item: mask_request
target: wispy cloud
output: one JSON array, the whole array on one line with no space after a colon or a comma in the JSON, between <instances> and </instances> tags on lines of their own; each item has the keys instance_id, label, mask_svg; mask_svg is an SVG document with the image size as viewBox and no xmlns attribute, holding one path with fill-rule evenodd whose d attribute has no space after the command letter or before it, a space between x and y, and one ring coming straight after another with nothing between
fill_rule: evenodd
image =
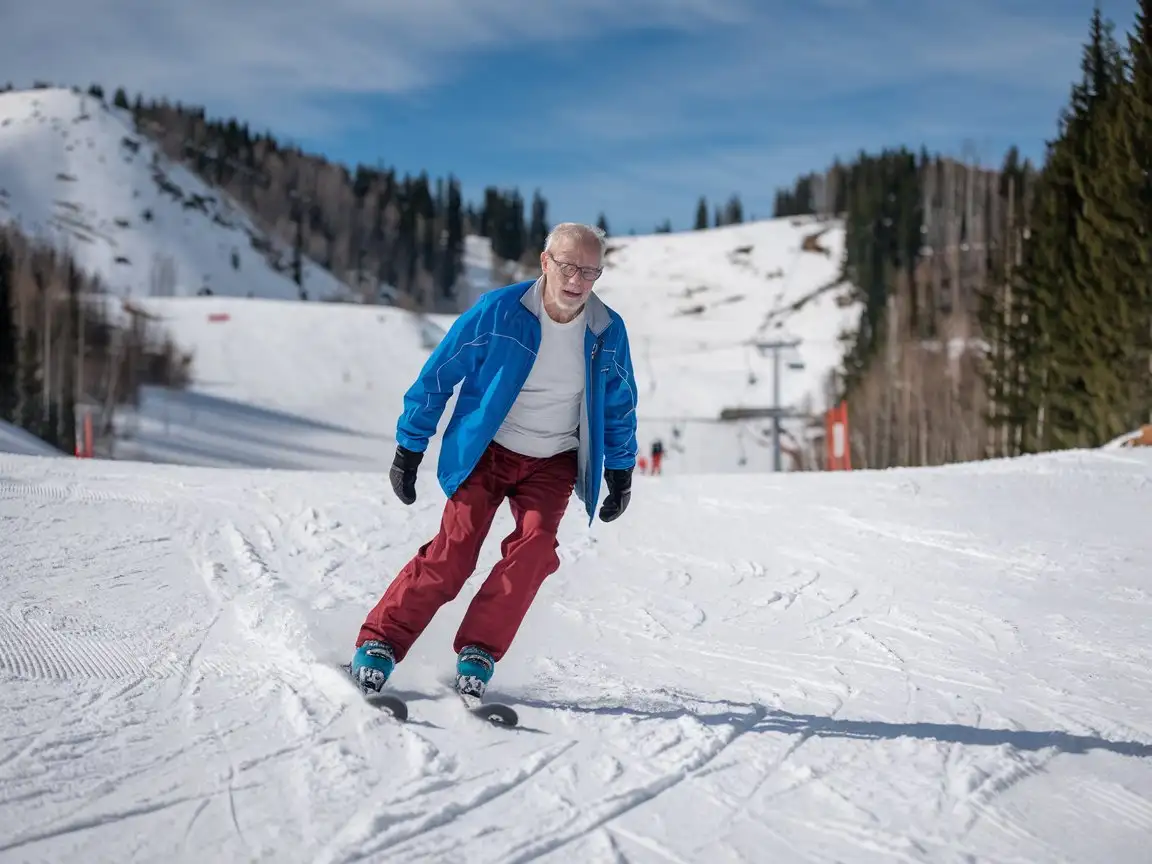
<instances>
[{"instance_id":1,"label":"wispy cloud","mask_svg":"<svg viewBox=\"0 0 1152 864\"><path fill-rule=\"evenodd\" d=\"M1056 15L1055 4L1036 7L1032 16L988 3L957 4L923 0L894 14L882 14L858 0L823 0L845 5L844 13L831 19L806 12L766 4L750 21L685 42L633 70L627 80L574 109L566 103L562 112L589 135L609 141L631 141L677 134L703 136L718 116L727 130L767 130L833 110L833 100L846 100L882 90L893 91L893 109L936 84L995 85L1006 98L1048 96L1064 93L1075 70L1088 15Z\"/></svg>"},{"instance_id":2,"label":"wispy cloud","mask_svg":"<svg viewBox=\"0 0 1152 864\"><path fill-rule=\"evenodd\" d=\"M70 84L97 80L111 87L121 83L134 89L178 93L188 101L199 100L266 113L270 104L286 124L295 125L291 110L335 94L403 93L457 78L478 53L511 47L528 54L558 42L593 39L599 34L631 29L690 29L714 22L735 22L749 15L755 0L548 0L412 0L200 0L194 3L159 3L152 0L41 0L23 5L0 26L0 53L5 68L29 81L36 76Z\"/></svg>"},{"instance_id":3,"label":"wispy cloud","mask_svg":"<svg viewBox=\"0 0 1152 864\"><path fill-rule=\"evenodd\" d=\"M574 153L584 147L596 153L596 164L570 185L560 176L545 183L551 200L580 209L584 219L600 208L645 231L665 214L684 226L699 194L718 201L737 191L758 214L767 216L775 189L804 171L823 168L835 157L850 158L858 151L905 144L998 163L1011 143L1039 155L1075 77L1093 0L976 0L967 4L928 0L906 3L823 0L827 14L814 14L810 4L763 5L752 19L732 28L718 28L636 65L628 79L575 106L566 103L543 128L559 134L517 137L522 148ZM1122 28L1130 25L1131 3L1115 3L1107 11ZM562 116L585 133L578 139L563 133Z\"/></svg>"},{"instance_id":4,"label":"wispy cloud","mask_svg":"<svg viewBox=\"0 0 1152 864\"><path fill-rule=\"evenodd\" d=\"M665 215L684 222L700 193L716 199L737 190L765 216L774 188L840 154L902 143L951 149L972 138L994 159L1006 139L1040 149L1075 74L1094 0L651 0L217 0L172 4L148 0L35 0L0 24L0 55L6 74L24 85L37 78L82 85L90 81L204 105L215 115L232 114L343 158L375 160L381 140L400 170L449 170L473 177L472 198L481 182L543 188L556 214L593 216L600 208L643 230ZM1127 28L1136 0L1104 0L1104 11Z\"/></svg>"}]
</instances>

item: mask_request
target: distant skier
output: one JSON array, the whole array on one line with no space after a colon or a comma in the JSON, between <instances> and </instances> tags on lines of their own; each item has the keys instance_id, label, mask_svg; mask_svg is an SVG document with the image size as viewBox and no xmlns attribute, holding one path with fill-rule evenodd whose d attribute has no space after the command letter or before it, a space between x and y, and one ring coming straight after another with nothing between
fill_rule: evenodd
<instances>
[{"instance_id":1,"label":"distant skier","mask_svg":"<svg viewBox=\"0 0 1152 864\"><path fill-rule=\"evenodd\" d=\"M664 449L661 439L656 439L651 446L651 475L662 474L662 460Z\"/></svg>"},{"instance_id":2,"label":"distant skier","mask_svg":"<svg viewBox=\"0 0 1152 864\"><path fill-rule=\"evenodd\" d=\"M397 447L390 477L394 492L406 504L414 503L417 469L456 384L463 382L452 418L445 429L437 476L447 497L438 534L418 549L369 613L358 634L351 672L365 692L379 691L440 607L456 596L472 573L496 512L506 497L517 525L501 546L503 555L469 605L455 637L457 690L481 697L544 580L558 569L557 531L574 489L593 523L602 471L608 492L598 516L607 523L619 517L629 505L632 472L637 458L636 419L637 391L624 321L591 291L602 270L606 235L592 226L563 222L546 238L540 278L489 291L458 318L430 356L405 398L396 433Z\"/></svg>"}]
</instances>

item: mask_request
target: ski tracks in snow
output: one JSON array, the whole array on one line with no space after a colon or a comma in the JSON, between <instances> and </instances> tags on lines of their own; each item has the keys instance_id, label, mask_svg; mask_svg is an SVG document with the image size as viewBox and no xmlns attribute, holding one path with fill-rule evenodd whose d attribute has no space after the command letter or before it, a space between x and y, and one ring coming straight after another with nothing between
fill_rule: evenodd
<instances>
[{"instance_id":1,"label":"ski tracks in snow","mask_svg":"<svg viewBox=\"0 0 1152 864\"><path fill-rule=\"evenodd\" d=\"M62 855L85 844L92 833L128 856L165 857L179 848L199 848L208 859L255 859L286 848L313 848L327 839L321 826L365 790L365 768L374 757L411 762L408 731L381 732L382 718L364 706L333 669L316 660L317 641L310 632L314 560L290 554L310 541L308 508L301 505L299 523L277 524L282 517L266 491L282 506L297 499L256 476L243 485L223 474L219 485L203 481L193 492L181 481L141 483L131 477L99 484L7 478L0 484L0 503L12 501L5 524L15 529L0 550L0 569L14 575L0 590L0 676L6 696L0 744L0 854ZM111 839L126 821L138 823L123 843Z\"/></svg>"},{"instance_id":2,"label":"ski tracks in snow","mask_svg":"<svg viewBox=\"0 0 1152 864\"><path fill-rule=\"evenodd\" d=\"M1060 823L1090 812L1137 838L1152 824L1152 783L1138 773L1148 735L1126 703L1093 689L1094 661L1105 656L1138 677L1148 655L1139 645L1105 641L1108 618L1040 612L1029 628L1020 604L991 592L999 579L1021 587L1065 578L1042 545L1022 550L986 540L974 527L922 533L888 511L876 520L827 507L676 497L674 483L638 502L627 532L567 523L560 573L547 582L493 688L518 706L524 729L491 729L466 714L446 689L451 630L492 561L507 518L499 518L470 588L441 615L393 680L412 706L412 723L400 724L366 706L340 670L364 613L435 523L440 499L424 493L413 509L392 505L384 477L312 477L274 472L174 472L135 484L127 473L85 485L61 470L0 480L0 510L18 530L0 552L0 566L26 577L0 587L0 686L15 696L0 707L0 856L66 857L91 845L120 859L193 855L197 860L422 861L697 861L705 858L900 861L1006 859L1061 860ZM1061 804L1039 778L1059 777L1083 793ZM1140 588L1118 586L1104 603L1144 603ZM666 521L644 520L644 506L660 507ZM1082 766L1138 766L1111 775ZM1058 652L1036 650L1050 634ZM1078 761L1062 755L1106 751Z\"/></svg>"},{"instance_id":3,"label":"ski tracks in snow","mask_svg":"<svg viewBox=\"0 0 1152 864\"><path fill-rule=\"evenodd\" d=\"M1064 693L1055 683L1070 670L1036 649L1035 611L1018 605L1008 586L1041 584L1065 573L1042 543L1022 544L982 529L933 530L891 518L860 518L821 501L811 508L703 498L690 503L665 492L665 524L649 524L589 567L609 567L611 590L592 596L577 574L553 604L569 631L555 639L596 644L602 653L634 658L633 681L673 680L678 691L724 695L765 709L764 719L692 783L693 832L671 841L677 829L640 807L612 827L615 837L594 847L607 860L638 854L642 860L695 860L709 850L747 856L754 849L822 861L851 853L863 860L930 861L943 854L976 860L991 843L1030 860L1063 860L1060 847L1035 826L1058 827L1062 818L1019 812L1019 790L1081 748L1152 754L1148 730L1121 728L1111 718L1046 714L1037 704ZM1050 631L1073 649L1129 664L1142 652L1082 640L1080 623L1054 614ZM749 514L757 515L758 544L730 529ZM1145 797L1131 792L1125 812L1139 826ZM552 663L556 680L573 682L575 665ZM727 540L723 550L692 541L705 535ZM1131 603L1134 591L1111 590L1113 600ZM874 538L870 556L862 556L859 536ZM1023 631L1015 614L1026 612L1034 629ZM621 684L593 671L601 687ZM796 543L794 538L819 536L821 543ZM621 692L621 712L636 696ZM902 483L896 494L921 494ZM757 545L763 551L755 558L743 551Z\"/></svg>"}]
</instances>

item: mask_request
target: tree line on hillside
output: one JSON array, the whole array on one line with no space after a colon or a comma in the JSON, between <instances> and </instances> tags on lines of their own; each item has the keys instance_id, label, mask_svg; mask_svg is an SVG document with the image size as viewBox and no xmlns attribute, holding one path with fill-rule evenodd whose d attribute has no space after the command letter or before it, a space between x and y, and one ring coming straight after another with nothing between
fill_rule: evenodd
<instances>
[{"instance_id":1,"label":"tree line on hillside","mask_svg":"<svg viewBox=\"0 0 1152 864\"><path fill-rule=\"evenodd\" d=\"M1081 76L1060 119L1059 134L1048 146L1045 165L1037 180L1029 238L1007 291L994 298L992 338L1004 348L997 354L992 380L999 388L997 424L1016 452L1099 445L1149 420L1152 409L1152 165L1152 0L1142 0L1134 29L1121 44L1114 35L1114 25L1096 9L1083 55Z\"/></svg>"},{"instance_id":2,"label":"tree line on hillside","mask_svg":"<svg viewBox=\"0 0 1152 864\"><path fill-rule=\"evenodd\" d=\"M440 310L452 302L463 267L464 238L476 219L464 206L459 182L454 177L430 179L427 173L400 176L393 169L360 165L354 170L284 144L271 135L255 133L234 118L223 121L207 119L202 108L136 97L130 107L138 129L150 136L170 158L184 163L205 181L226 191L267 231L292 246L294 257L292 276L305 300L308 295L298 262L308 257L360 292L368 300L378 299L382 291L394 290L420 308ZM483 222L499 252L511 251L524 231L510 221L510 195L498 194L488 199ZM125 108L126 95L118 90L113 103Z\"/></svg>"},{"instance_id":3,"label":"tree line on hillside","mask_svg":"<svg viewBox=\"0 0 1152 864\"><path fill-rule=\"evenodd\" d=\"M394 167L358 165L354 169L281 142L270 133L257 133L238 119L217 120L206 117L204 108L161 99L148 101L138 94L132 101L121 87L112 98L113 105L131 112L138 129L155 141L167 156L184 164L209 183L228 192L269 232L291 246L294 253L293 277L306 299L300 262L308 257L374 302L383 291L398 293L410 307L430 311L459 311L465 236L476 234L490 239L498 278L514 278L516 264L531 264L539 257L549 227L547 202L537 189L528 207L520 190L486 187L478 206L465 201L460 181L453 176L431 179L426 172L400 174ZM93 84L88 93L104 99L103 87ZM601 214L600 225L607 231L606 218Z\"/></svg>"},{"instance_id":4,"label":"tree line on hillside","mask_svg":"<svg viewBox=\"0 0 1152 864\"><path fill-rule=\"evenodd\" d=\"M189 167L206 182L229 193L269 232L293 248L291 275L306 300L301 261L310 258L348 284L361 289L364 299L377 299L381 285L394 289L416 308L457 312L457 281L462 273L463 238L473 233L490 239L498 277L513 278L515 265L535 266L550 226L547 201L537 189L528 204L518 188L485 187L478 206L464 200L460 182L453 177L431 179L426 172L400 174L393 168L360 165L353 169L283 143L270 133L253 132L248 124L235 118L209 119L204 108L165 99L130 98L122 86L114 91L110 104L131 113L138 129L156 143L167 156ZM746 218L739 194L732 195L709 214L707 198L700 197L693 225L695 230L743 223ZM91 84L86 93L104 102L107 97L103 85ZM595 224L607 234L611 234L607 217L602 211ZM658 234L673 231L670 218L653 227ZM53 86L39 80L33 87Z\"/></svg>"},{"instance_id":5,"label":"tree line on hillside","mask_svg":"<svg viewBox=\"0 0 1152 864\"><path fill-rule=\"evenodd\" d=\"M0 419L18 426L67 453L75 453L79 428L77 412L87 405L93 412L95 434L108 433L116 406L136 403L141 384L186 385L188 362L144 315L131 315L129 328L109 322L104 301L108 299L99 281L81 271L68 253L28 239L12 225L0 225Z\"/></svg>"},{"instance_id":6,"label":"tree line on hillside","mask_svg":"<svg viewBox=\"0 0 1152 864\"><path fill-rule=\"evenodd\" d=\"M844 179L853 166L845 166L837 159L830 168L822 173L812 172L801 176L791 188L776 189L773 207L773 219L801 215L823 215L827 216L844 213L848 205L848 186ZM858 162L867 159L866 154L861 153Z\"/></svg>"},{"instance_id":7,"label":"tree line on hillside","mask_svg":"<svg viewBox=\"0 0 1152 864\"><path fill-rule=\"evenodd\" d=\"M740 224L745 221L743 205L739 195L733 193L723 205L717 203L713 210L710 223L708 202L706 196L701 196L698 201L693 224L693 230L705 230L712 227Z\"/></svg>"},{"instance_id":8,"label":"tree line on hillside","mask_svg":"<svg viewBox=\"0 0 1152 864\"><path fill-rule=\"evenodd\" d=\"M1098 8L1093 14L1078 79L1039 167L1010 150L997 170L986 170L962 160L892 148L807 177L777 195L777 216L818 212L822 199L845 218L844 277L856 287L863 309L858 327L845 336L844 377L831 383L829 396L848 400L854 464L870 467L932 464L1084 446L1099 446L1152 418L1152 57L1151 0L1142 0L1133 31L1122 44Z\"/></svg>"}]
</instances>

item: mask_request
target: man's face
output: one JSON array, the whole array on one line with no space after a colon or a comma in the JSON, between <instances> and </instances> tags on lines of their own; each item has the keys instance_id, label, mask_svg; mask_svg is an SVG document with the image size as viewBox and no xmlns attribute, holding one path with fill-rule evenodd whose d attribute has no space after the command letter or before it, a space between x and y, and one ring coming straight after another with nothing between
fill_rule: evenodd
<instances>
[{"instance_id":1,"label":"man's face","mask_svg":"<svg viewBox=\"0 0 1152 864\"><path fill-rule=\"evenodd\" d=\"M570 312L578 311L585 302L601 271L600 250L598 243L581 243L561 242L541 255L542 268L546 276L545 285L545 296L561 309Z\"/></svg>"}]
</instances>

